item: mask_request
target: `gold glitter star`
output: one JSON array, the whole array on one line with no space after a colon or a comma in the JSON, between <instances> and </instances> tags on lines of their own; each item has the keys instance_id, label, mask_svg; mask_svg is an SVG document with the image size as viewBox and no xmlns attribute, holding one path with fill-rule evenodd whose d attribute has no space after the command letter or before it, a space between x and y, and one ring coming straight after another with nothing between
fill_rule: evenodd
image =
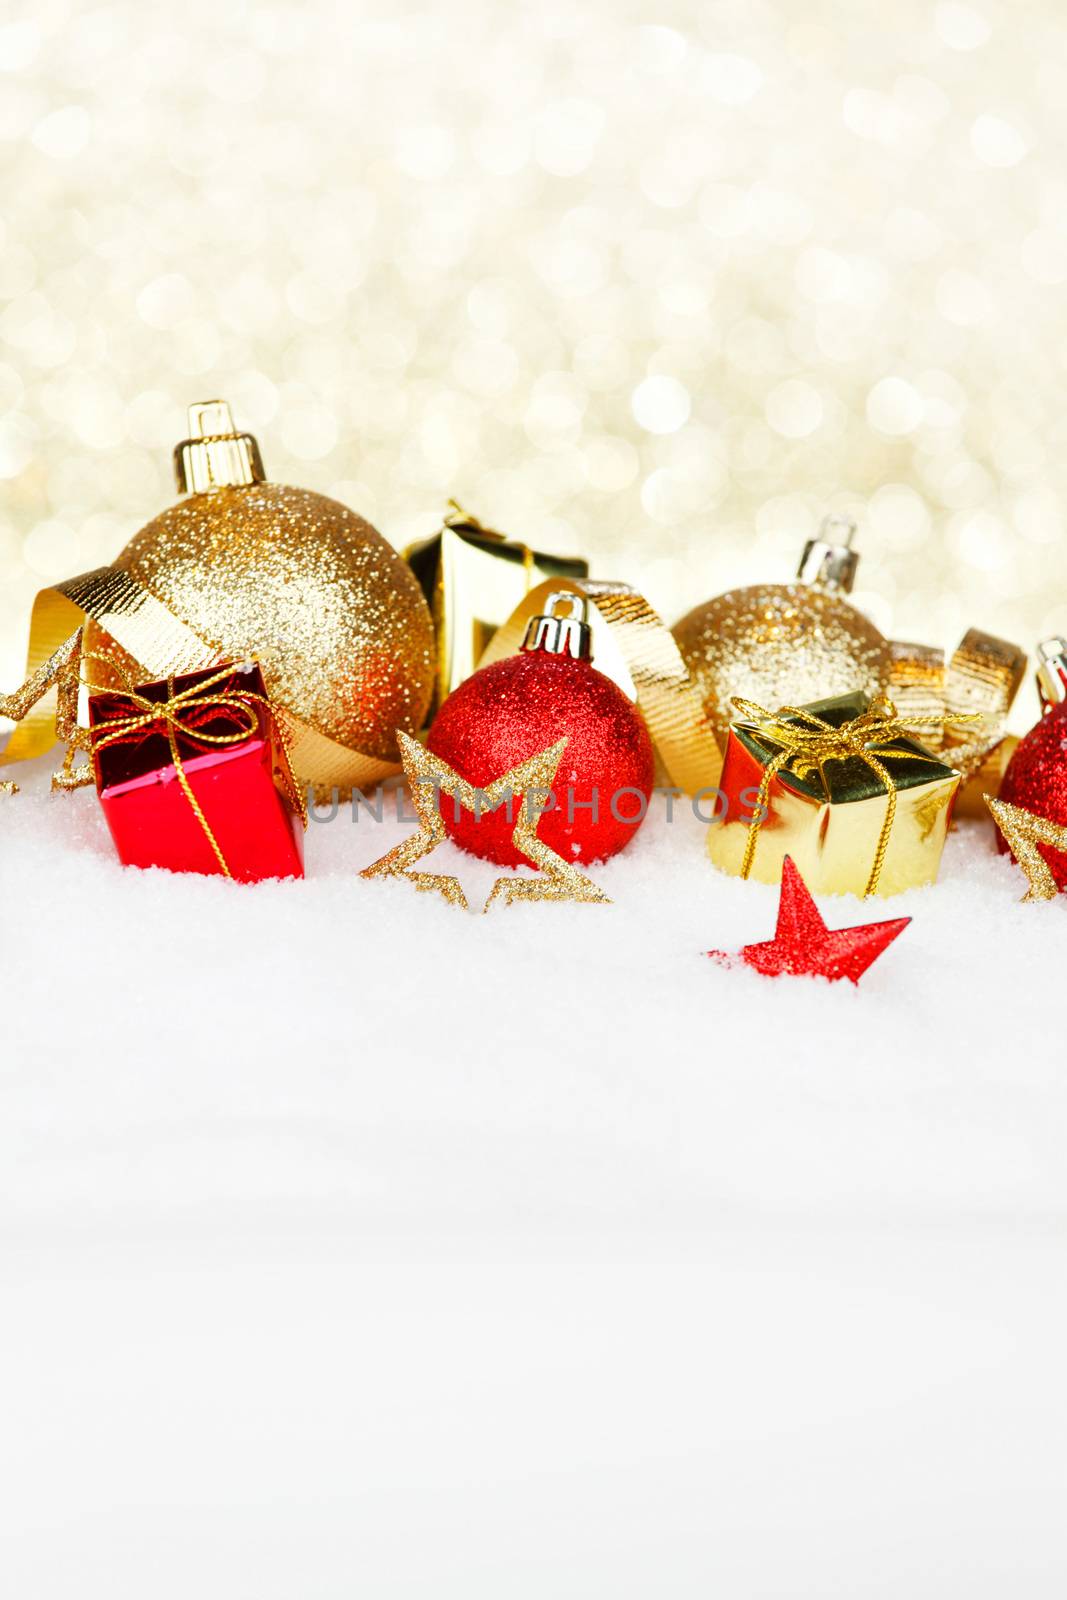
<instances>
[{"instance_id":1,"label":"gold glitter star","mask_svg":"<svg viewBox=\"0 0 1067 1600\"><path fill-rule=\"evenodd\" d=\"M1055 899L1060 891L1055 878L1039 846L1044 846L1054 851L1067 853L1067 827L1055 824L1027 810L986 795L985 800L997 826L1029 881L1029 889L1022 902Z\"/></svg>"},{"instance_id":2,"label":"gold glitter star","mask_svg":"<svg viewBox=\"0 0 1067 1600\"><path fill-rule=\"evenodd\" d=\"M515 848L541 870L535 878L500 877L496 879L483 908L486 912L497 899L509 904L516 900L547 900L610 903L607 896L572 864L567 862L537 836L541 812L531 815L525 797L531 790L550 791L567 740L563 739L501 775L486 787L475 789L446 763L399 730L398 739L404 769L420 824L417 831L360 873L363 878L392 877L408 878L420 891L439 893L450 903L468 909L468 901L456 876L412 871L416 862L432 852L447 836L437 797L445 793L470 811L489 810L511 797L523 796L512 837Z\"/></svg>"}]
</instances>

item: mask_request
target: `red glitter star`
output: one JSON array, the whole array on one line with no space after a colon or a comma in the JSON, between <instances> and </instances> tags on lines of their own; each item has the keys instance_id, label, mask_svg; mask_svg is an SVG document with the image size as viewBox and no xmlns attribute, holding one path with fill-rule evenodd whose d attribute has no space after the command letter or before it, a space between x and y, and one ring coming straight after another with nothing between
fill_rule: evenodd
<instances>
[{"instance_id":1,"label":"red glitter star","mask_svg":"<svg viewBox=\"0 0 1067 1600\"><path fill-rule=\"evenodd\" d=\"M773 940L745 946L738 955L741 960L764 975L819 975L831 980L847 978L854 983L911 921L909 917L829 931L792 858L784 857L776 935ZM732 958L719 951L708 951L708 956L727 961Z\"/></svg>"}]
</instances>

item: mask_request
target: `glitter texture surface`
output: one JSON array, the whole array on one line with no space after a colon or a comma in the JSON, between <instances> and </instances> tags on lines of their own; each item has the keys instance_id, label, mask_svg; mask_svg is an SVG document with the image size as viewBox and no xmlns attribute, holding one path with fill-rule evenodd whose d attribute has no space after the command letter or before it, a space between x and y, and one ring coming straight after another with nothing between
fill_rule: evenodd
<instances>
[{"instance_id":1,"label":"glitter texture surface","mask_svg":"<svg viewBox=\"0 0 1067 1600\"><path fill-rule=\"evenodd\" d=\"M532 650L481 669L454 691L437 715L429 733L427 746L474 785L483 787L499 774L561 738L567 743L553 786L555 804L542 817L538 835L566 860L588 862L609 857L625 847L642 821L654 778L654 756L645 722L620 689L588 662ZM513 844L513 826L504 810L477 816L441 802L448 835L472 854L505 865L517 865L523 860Z\"/></svg>"},{"instance_id":2,"label":"glitter texture surface","mask_svg":"<svg viewBox=\"0 0 1067 1600\"><path fill-rule=\"evenodd\" d=\"M1005 828L1001 812L993 811L999 827L998 846L1002 851L1010 850L1026 866L1016 840L1026 832L1023 817L1039 831L1030 838L1032 860L1037 842L1043 842L1062 851L1063 836L1060 830L1067 826L1067 703L1060 703L1052 708L1018 744L1005 771L999 797L1010 812L1015 811L1016 832L1012 833ZM1045 857L1057 889L1067 888L1067 860L1060 854Z\"/></svg>"},{"instance_id":3,"label":"glitter texture surface","mask_svg":"<svg viewBox=\"0 0 1067 1600\"><path fill-rule=\"evenodd\" d=\"M875 627L846 599L804 583L759 585L729 592L694 608L674 629L676 641L699 689L707 713L723 746L734 714L730 697L741 696L774 710L787 706L797 707L857 691L871 698L886 682L891 664L890 646Z\"/></svg>"},{"instance_id":4,"label":"glitter texture surface","mask_svg":"<svg viewBox=\"0 0 1067 1600\"><path fill-rule=\"evenodd\" d=\"M411 571L370 524L334 500L303 490L267 483L192 495L155 518L127 546L117 561L203 638L219 642L228 655L255 655L264 665L273 698L296 716L342 744L386 760L396 753L394 730L416 731L429 704L434 666L432 625L427 605Z\"/></svg>"},{"instance_id":5,"label":"glitter texture surface","mask_svg":"<svg viewBox=\"0 0 1067 1600\"><path fill-rule=\"evenodd\" d=\"M1029 887L1023 900L1027 902L1055 899L1067 886L1067 827L1004 801L988 797L987 803L998 829L998 847L1009 852L1025 872Z\"/></svg>"}]
</instances>

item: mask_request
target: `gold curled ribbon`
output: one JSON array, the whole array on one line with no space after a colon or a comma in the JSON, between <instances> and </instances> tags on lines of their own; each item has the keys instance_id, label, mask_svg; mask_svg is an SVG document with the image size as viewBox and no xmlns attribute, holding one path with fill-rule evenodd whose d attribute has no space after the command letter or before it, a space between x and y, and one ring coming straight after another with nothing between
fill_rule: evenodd
<instances>
[{"instance_id":1,"label":"gold curled ribbon","mask_svg":"<svg viewBox=\"0 0 1067 1600\"><path fill-rule=\"evenodd\" d=\"M881 757L904 761L933 759L925 752L892 749L892 742L907 738L917 723L943 729L945 724L979 720L972 715L925 714L904 719L888 696L876 696L862 714L836 727L805 708L784 707L773 713L753 701L733 696L732 705L749 727L780 748L764 768L751 821L748 828L740 876L747 879L751 869L761 827L768 810L770 784L783 769L801 778L817 770L828 798L830 791L824 769L827 762L858 759L866 764L884 786L888 802L863 898L876 892L896 815L897 788Z\"/></svg>"},{"instance_id":2,"label":"gold curled ribbon","mask_svg":"<svg viewBox=\"0 0 1067 1600\"><path fill-rule=\"evenodd\" d=\"M81 627L88 616L143 668L145 682L210 668L242 652L228 649L222 641L205 641L125 570L113 567L102 567L40 591L32 609L25 684L11 696L0 696L0 713L18 723L0 756L0 766L45 754L57 739L55 707L50 691L57 686L72 651L81 648ZM399 762L368 756L338 743L275 701L275 715L284 717L293 769L305 783L341 788L370 787L398 770Z\"/></svg>"},{"instance_id":3,"label":"gold curled ribbon","mask_svg":"<svg viewBox=\"0 0 1067 1600\"><path fill-rule=\"evenodd\" d=\"M274 719L274 709L268 698L256 691L230 687L219 693L218 686L233 679L235 668L230 664L201 681L176 691L174 673L167 677L167 700L153 701L130 684L117 691L101 685L86 684L89 694L113 694L137 708L130 713L105 720L89 729L85 746L95 753L109 746L162 732L167 737L176 777L225 877L232 878L231 870L185 772L179 737L204 746L233 747L252 737L259 729L259 709L265 710L277 732L281 756L282 789L307 828L307 811L303 796L294 779L285 729ZM230 715L238 724L231 732L211 734L203 730L202 722L219 715ZM90 656L85 660L103 660L113 667L108 657Z\"/></svg>"},{"instance_id":4,"label":"gold curled ribbon","mask_svg":"<svg viewBox=\"0 0 1067 1600\"><path fill-rule=\"evenodd\" d=\"M966 632L948 661L943 650L919 644L891 642L891 668L886 688L907 728L917 727L925 714L944 712L957 722L960 714L981 714L985 719L978 738L952 737L948 723L943 734L926 739L931 750L942 754L962 774L955 815L982 816L984 792L998 790L1015 742L1006 732L1006 718L1026 672L1027 655L1018 645L973 627Z\"/></svg>"},{"instance_id":5,"label":"gold curled ribbon","mask_svg":"<svg viewBox=\"0 0 1067 1600\"><path fill-rule=\"evenodd\" d=\"M643 596L626 583L555 577L529 592L492 639L477 665L484 666L518 652L530 618L543 613L550 593L572 592L588 601L587 620L592 629L593 664L616 682L639 707L670 781L688 795L716 788L722 771L722 757L699 695L670 631Z\"/></svg>"},{"instance_id":6,"label":"gold curled ribbon","mask_svg":"<svg viewBox=\"0 0 1067 1600\"><path fill-rule=\"evenodd\" d=\"M968 629L948 661L943 650L925 645L895 641L890 643L891 663L886 689L903 721L910 727L925 716L942 712L948 714L984 714L992 735L1001 735L1000 723L1007 715L1025 675L1028 656L1018 645L975 628ZM930 748L940 748L942 737L930 738Z\"/></svg>"},{"instance_id":7,"label":"gold curled ribbon","mask_svg":"<svg viewBox=\"0 0 1067 1600\"><path fill-rule=\"evenodd\" d=\"M946 663L944 650L938 647L909 642L889 641L890 665L884 689L893 702L900 718L910 726L914 717L942 713L946 708ZM934 750L941 744L935 732L929 747Z\"/></svg>"}]
</instances>

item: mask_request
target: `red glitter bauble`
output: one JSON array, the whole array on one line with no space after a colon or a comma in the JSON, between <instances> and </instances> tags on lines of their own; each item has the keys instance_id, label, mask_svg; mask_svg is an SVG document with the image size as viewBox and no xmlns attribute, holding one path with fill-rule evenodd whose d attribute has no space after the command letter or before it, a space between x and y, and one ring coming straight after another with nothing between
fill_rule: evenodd
<instances>
[{"instance_id":1,"label":"red glitter bauble","mask_svg":"<svg viewBox=\"0 0 1067 1600\"><path fill-rule=\"evenodd\" d=\"M484 787L518 764L566 737L567 742L554 783L555 806L542 814L537 835L566 860L585 863L610 857L626 846L643 819L654 780L654 759L650 738L639 712L615 684L587 661L535 649L482 668L457 687L442 706L429 732L427 747L475 787ZM448 834L464 849L496 864L514 866L526 861L512 843L517 808L509 821L506 808L476 816L442 795L441 810Z\"/></svg>"},{"instance_id":2,"label":"red glitter bauble","mask_svg":"<svg viewBox=\"0 0 1067 1600\"><path fill-rule=\"evenodd\" d=\"M1067 825L1067 701L1055 704L1019 743L1008 764L999 792L1000 799L1056 824ZM1067 886L1067 859L1055 852L1042 850L1058 887L1062 890ZM997 846L1002 853L1011 853L1002 832L997 831Z\"/></svg>"}]
</instances>

